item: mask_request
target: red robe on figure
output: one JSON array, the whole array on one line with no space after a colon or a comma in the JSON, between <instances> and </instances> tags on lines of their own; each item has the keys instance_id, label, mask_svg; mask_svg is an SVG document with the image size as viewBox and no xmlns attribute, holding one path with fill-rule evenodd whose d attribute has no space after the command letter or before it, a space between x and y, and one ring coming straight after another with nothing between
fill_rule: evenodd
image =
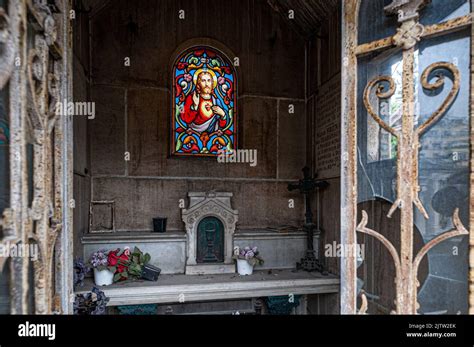
<instances>
[{"instance_id":1,"label":"red robe on figure","mask_svg":"<svg viewBox=\"0 0 474 347\"><path fill-rule=\"evenodd\" d=\"M193 93L191 93L186 97L183 111L181 115L182 120L187 123L190 128L200 133L205 132L209 133L225 127L227 123L227 121L213 112L212 107L215 106L220 106L218 101L213 95L210 99L206 99L199 95L199 104L196 110L195 107L193 97Z\"/></svg>"}]
</instances>

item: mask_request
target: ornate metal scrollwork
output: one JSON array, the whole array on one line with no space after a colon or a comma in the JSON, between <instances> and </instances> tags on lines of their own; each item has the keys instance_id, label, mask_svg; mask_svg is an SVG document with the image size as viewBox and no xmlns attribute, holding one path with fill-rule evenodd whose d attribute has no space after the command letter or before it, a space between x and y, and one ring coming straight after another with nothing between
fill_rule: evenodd
<instances>
[{"instance_id":1,"label":"ornate metal scrollwork","mask_svg":"<svg viewBox=\"0 0 474 347\"><path fill-rule=\"evenodd\" d=\"M14 67L14 44L10 24L10 20L7 14L3 8L0 8L0 89L2 89L8 81Z\"/></svg>"},{"instance_id":2,"label":"ornate metal scrollwork","mask_svg":"<svg viewBox=\"0 0 474 347\"><path fill-rule=\"evenodd\" d=\"M47 15L45 19L43 24L44 26L44 31L46 42L48 46L52 46L56 42L57 38L57 29L55 21L52 15Z\"/></svg>"},{"instance_id":3,"label":"ornate metal scrollwork","mask_svg":"<svg viewBox=\"0 0 474 347\"><path fill-rule=\"evenodd\" d=\"M427 90L435 90L444 86L446 74L442 71L449 71L453 84L452 88L439 108L423 123L415 129L411 129L408 133L396 130L384 121L373 108L370 102L370 95L375 86L379 85L376 94L378 98L385 99L390 98L394 93L396 88L392 78L388 76L377 77L370 81L364 91L364 103L369 114L381 127L399 139L406 139L400 143L398 154L397 175L398 179L397 198L389 210L388 217L391 217L397 208L404 208L411 209L413 203L427 220L429 217L419 197L418 170L418 165L420 145L420 137L433 125L441 119L455 99L459 91L460 81L460 73L456 66L447 62L440 62L432 64L425 69L421 77L422 87ZM454 229L440 235L426 244L409 264L402 264L401 257L392 243L377 231L367 228L368 216L366 211L362 211L362 219L356 230L376 238L382 243L392 256L396 270L395 281L398 295L412 286L413 298L414 307L410 308L414 313L419 307L416 298L416 288L420 285L417 279L418 267L423 257L432 247L449 238L468 234L458 217L458 209L456 209L453 216ZM398 298L396 302L397 306L396 313L403 313L406 309L404 299ZM401 186L401 180L407 173L411 176L407 178L410 186L411 192ZM410 160L412 167L408 170L403 170L401 163L408 162L406 155L411 156ZM406 117L414 117L414 114L403 114L402 122L406 121ZM389 86L386 92L381 82L387 82ZM401 220L406 226L414 220ZM434 82L429 82L432 77L438 77ZM402 207L402 201L408 201L407 205ZM413 244L408 245L411 249Z\"/></svg>"},{"instance_id":4,"label":"ornate metal scrollwork","mask_svg":"<svg viewBox=\"0 0 474 347\"><path fill-rule=\"evenodd\" d=\"M358 232L369 234L379 239L391 253L395 263L400 263L399 272L404 276L397 276L396 301L396 310L392 313L411 314L417 313L417 288L419 284L416 277L419 263L424 255L435 245L453 236L466 234L466 230L460 222L457 211L452 217L454 229L444 233L428 242L423 250L414 256L414 208L418 209L425 218L429 217L419 198L418 170L420 145L420 137L443 117L458 95L460 83L460 76L455 65L443 62L432 64L420 75L421 84L425 91L440 89L446 81L446 76L453 81L453 87L448 92L446 98L435 112L420 124L416 124L415 110L416 54L417 43L422 39L443 36L466 29L470 30L473 24L473 18L471 13L424 26L419 22L420 10L429 4L432 0L393 0L385 8L386 15L397 15L399 26L395 35L360 43L357 39L363 0L344 0L343 5L345 23L343 52L349 63L343 65L343 74L344 96L342 100L344 128L342 146L343 153L341 206L343 213L341 220L341 241L356 246ZM392 215L396 209L400 208L400 226L399 230L400 246L398 252L394 252L393 245L385 241L378 232L367 228L367 214L362 211L362 221L357 225L357 208L358 194L356 189L358 174L357 140L358 86L358 58L372 53L400 47L403 67L401 89L402 108L401 127L390 124L379 116L370 103L374 98L370 95L377 86L377 98L390 97L393 90L390 79L385 76L378 77L367 84L364 100L368 114L386 131L397 139L397 189L396 200L387 215ZM341 289L341 313L357 314L357 265L355 260L344 256L341 265L341 276L345 282ZM472 261L474 253L474 244L472 236L470 239L469 312L474 312L474 266ZM470 203L474 199L471 194Z\"/></svg>"},{"instance_id":5,"label":"ornate metal scrollwork","mask_svg":"<svg viewBox=\"0 0 474 347\"><path fill-rule=\"evenodd\" d=\"M415 46L420 40L424 32L424 26L418 23L409 22L405 22L401 27L397 29L397 33L391 38L395 46L401 47L406 50L411 48Z\"/></svg>"},{"instance_id":6,"label":"ornate metal scrollwork","mask_svg":"<svg viewBox=\"0 0 474 347\"><path fill-rule=\"evenodd\" d=\"M70 155L69 133L64 131L62 120L56 114L56 103L62 98L68 99L68 92L62 84L65 71L71 68L68 61L60 61L63 56L63 43L70 39L62 36L69 31L67 15L71 3L67 1L55 2L48 0L28 0L22 1L8 0L8 15L4 9L0 7L0 89L5 87L12 74L16 77L10 80L10 97L16 98L10 100L9 116L11 131L10 145L11 151L10 157L15 159L11 165L11 206L4 210L0 223L2 230L2 242L27 244L34 243L39 249L39 259L33 260L34 272L34 290L30 289L28 280L30 263L29 259L22 257L11 257L11 285L10 295L11 313L26 313L30 310L27 292L34 296L34 312L44 314L68 309L69 305L63 298L61 304L57 299L57 289L63 294L70 291L67 277L69 273L68 264L55 263L55 257L66 259L64 252L68 252L67 246L61 241L61 248L57 248L63 225L63 195L65 191L69 192L69 187L63 185L63 179L71 175L61 162ZM34 158L31 171L27 169L27 161L25 143L32 143L34 148ZM29 194L29 186L25 181L33 176L33 202L23 198ZM57 28L56 19L61 19L63 27L60 33ZM0 267L6 262L0 258ZM14 68L18 58L18 69Z\"/></svg>"},{"instance_id":7,"label":"ornate metal scrollwork","mask_svg":"<svg viewBox=\"0 0 474 347\"><path fill-rule=\"evenodd\" d=\"M398 14L398 22L402 24L397 29L397 33L392 37L392 41L395 46L402 47L405 51L415 46L420 40L424 32L424 26L418 22L419 15L419 11L432 1L430 0L394 0L392 3L385 7L385 12L388 14Z\"/></svg>"},{"instance_id":8,"label":"ornate metal scrollwork","mask_svg":"<svg viewBox=\"0 0 474 347\"><path fill-rule=\"evenodd\" d=\"M47 130L50 135L56 123L59 116L61 116L57 112L57 105L60 101L60 83L56 73L48 73L48 83L47 81L48 89L48 96L47 100L48 104L47 117L48 121Z\"/></svg>"},{"instance_id":9,"label":"ornate metal scrollwork","mask_svg":"<svg viewBox=\"0 0 474 347\"><path fill-rule=\"evenodd\" d=\"M398 21L401 23L409 20L413 20L413 19L417 20L419 16L419 11L429 4L432 0L393 0L390 4L385 7L385 12L390 15L391 14L398 14Z\"/></svg>"},{"instance_id":10,"label":"ornate metal scrollwork","mask_svg":"<svg viewBox=\"0 0 474 347\"><path fill-rule=\"evenodd\" d=\"M36 129L45 129L48 116L49 116L48 89L48 83L49 75L47 70L48 68L48 49L45 40L40 34L36 36L35 48L30 49L28 59L28 78L32 102L30 116L33 117L33 123Z\"/></svg>"},{"instance_id":11,"label":"ornate metal scrollwork","mask_svg":"<svg viewBox=\"0 0 474 347\"><path fill-rule=\"evenodd\" d=\"M460 86L460 73L458 69L454 64L446 62L439 62L432 64L425 69L421 77L421 82L424 89L433 91L444 86L445 82L445 74L442 73L443 69L449 71L452 75L453 87L446 98L438 109L417 129L417 134L420 136L430 127L436 123L440 119L441 119L447 110L451 105L459 92ZM437 79L433 84L428 81L435 71Z\"/></svg>"},{"instance_id":12,"label":"ornate metal scrollwork","mask_svg":"<svg viewBox=\"0 0 474 347\"><path fill-rule=\"evenodd\" d=\"M394 128L393 128L384 121L373 108L370 101L370 96L372 91L375 86L379 85L376 91L376 96L380 99L388 99L395 94L396 88L393 78L389 76L381 76L376 78L369 82L365 89L364 94L364 104L367 110L373 119L384 129L388 132L397 137L398 135ZM382 82L387 82L389 85L389 90L385 92L385 85L379 84Z\"/></svg>"},{"instance_id":13,"label":"ornate metal scrollwork","mask_svg":"<svg viewBox=\"0 0 474 347\"><path fill-rule=\"evenodd\" d=\"M453 83L453 87L446 98L438 109L420 126L413 132L413 158L414 162L418 161L420 145L420 138L426 130L440 120L455 99L459 91L460 81L460 75L459 71L455 65L447 62L440 62L432 64L426 68L422 74L421 83L424 89L431 90L435 90L444 86L445 82L445 75L442 70L450 71ZM369 82L364 91L364 104L370 116L385 130L397 138L401 138L401 132L396 130L384 121L374 109L370 101L370 95L375 86L379 86L376 92L376 96L381 99L388 99L395 93L396 87L393 80L390 76L381 76L375 78ZM414 201L413 202L426 219L430 219L419 197L419 186L417 183L413 188ZM393 204L387 216L391 217L395 211L401 205L401 192L398 188L397 199ZM428 79L436 72L437 81L431 83ZM416 181L418 176L418 166L416 165L413 170ZM389 84L389 89L385 92L385 86L381 85L381 81ZM402 117L411 117L415 115L405 115ZM402 176L402 173L398 171L398 177ZM399 157L399 161L405 159ZM400 164L397 168L400 170Z\"/></svg>"},{"instance_id":14,"label":"ornate metal scrollwork","mask_svg":"<svg viewBox=\"0 0 474 347\"><path fill-rule=\"evenodd\" d=\"M371 105L370 98L373 89L378 86L376 96L380 99L388 99L394 95L396 87L393 80L390 76L384 76L376 77L367 84L364 93L364 104L370 116L385 130L397 138L398 142L397 159L397 196L388 213L390 218L397 208L401 208L401 239L400 254L392 243L377 231L367 228L368 218L366 211L362 211L362 219L356 230L371 236L379 240L389 252L392 257L396 269L395 280L397 297L395 302L396 306L394 313L416 313L419 307L417 300L417 289L420 284L417 277L420 262L430 249L445 240L457 236L469 234L459 219L457 208L452 216L454 229L442 234L429 241L413 259L413 204L425 218L430 218L419 197L418 167L421 136L432 126L441 119L452 104L459 92L460 82L460 74L458 68L453 64L446 62L439 62L429 65L423 72L421 76L421 85L425 90L434 91L444 86L446 75L451 78L453 85L447 96L438 109L420 125L416 127L414 120L414 106L415 98L413 85L414 81L414 49L423 34L424 29L422 25L418 23L418 11L429 3L429 0L395 0L384 9L390 14L397 13L400 26L392 39L393 45L403 48L403 73L402 77L403 99L403 110L401 130L397 130L383 120ZM436 81L430 81L436 76Z\"/></svg>"},{"instance_id":15,"label":"ornate metal scrollwork","mask_svg":"<svg viewBox=\"0 0 474 347\"><path fill-rule=\"evenodd\" d=\"M425 244L422 249L418 252L410 266L411 280L417 288L419 284L417 279L418 269L422 259L428 252L431 249L445 240L454 237L469 234L463 225L459 218L459 210L458 208L454 211L453 220L454 229L443 233ZM408 274L404 273L399 254L393 244L386 238L378 232L367 227L368 219L368 214L364 209L362 212L362 219L356 230L359 232L369 235L379 240L389 252L392 257L395 268L395 282L397 290L397 293L405 288L404 278L406 278ZM397 310L393 313L402 313L401 307L397 305ZM420 307L419 306L415 298L415 305L414 312ZM367 309L367 305L365 302L365 310ZM361 309L363 312L364 305ZM415 297L416 295L416 287L415 290ZM362 298L364 299L365 294Z\"/></svg>"}]
</instances>

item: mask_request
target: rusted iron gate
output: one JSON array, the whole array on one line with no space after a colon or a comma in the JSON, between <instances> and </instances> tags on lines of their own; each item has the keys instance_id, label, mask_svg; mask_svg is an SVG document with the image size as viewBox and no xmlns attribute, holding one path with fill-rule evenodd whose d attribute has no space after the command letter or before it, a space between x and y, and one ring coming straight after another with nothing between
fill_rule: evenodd
<instances>
[{"instance_id":1,"label":"rusted iron gate","mask_svg":"<svg viewBox=\"0 0 474 347\"><path fill-rule=\"evenodd\" d=\"M34 261L27 257L0 258L0 271L10 263L10 310L12 314L30 313L45 314L56 312L70 313L72 292L72 261L71 226L72 218L69 201L72 197L72 120L55 112L56 102L69 100L72 94L71 83L70 11L71 3L67 0L56 1L40 0L6 0L0 12L0 88L9 88L10 158L10 202L0 221L4 236L0 241L4 246L36 244L39 251L38 260ZM28 156L27 146L32 150Z\"/></svg>"},{"instance_id":2,"label":"rusted iron gate","mask_svg":"<svg viewBox=\"0 0 474 347\"><path fill-rule=\"evenodd\" d=\"M453 87L446 99L434 114L418 127L414 127L415 104L414 99L414 54L419 41L430 37L448 34L472 26L472 15L462 16L439 24L424 26L419 23L419 17L430 0L395 0L385 8L386 13L398 15L398 29L395 35L365 44L358 45L358 20L361 0L343 0L343 9L342 128L341 209L341 244L354 246L357 241L356 232L364 233L376 238L386 247L394 261L396 270L395 279L396 293L394 314L416 314L418 309L417 296L418 282L417 277L418 267L422 259L434 246L451 237L469 234L460 221L457 208L452 218L454 229L438 236L425 244L418 254L413 255L414 208L418 209L425 218L430 218L418 196L418 158L420 147L419 138L435 123L442 118L459 91L459 72L456 66L447 62L434 62L422 73L421 82L424 89L435 90L443 86L446 74L439 75L433 83L429 79L434 71L443 70L452 73ZM397 198L389 212L389 218L396 209L400 209L400 252L382 235L377 231L367 228L368 216L364 210L361 217L357 215L357 104L362 101L368 113L381 127L398 139L397 170ZM403 55L402 94L403 98L403 110L401 130L396 130L384 122L371 105L369 97L373 91L379 99L386 99L394 95L395 85L391 76L379 76L368 83L363 94L363 100L357 100L357 82L358 58L369 53L388 49L399 46ZM346 314L364 313L367 308L367 298L362 294L362 308L358 311L356 305L357 300L356 285L356 257L344 257L341 261L341 313ZM470 221L469 300L470 314L474 313L474 217L473 199L474 177L472 166L474 159L473 147L474 129L471 114L471 166ZM473 101L474 84L471 80L471 106Z\"/></svg>"}]
</instances>

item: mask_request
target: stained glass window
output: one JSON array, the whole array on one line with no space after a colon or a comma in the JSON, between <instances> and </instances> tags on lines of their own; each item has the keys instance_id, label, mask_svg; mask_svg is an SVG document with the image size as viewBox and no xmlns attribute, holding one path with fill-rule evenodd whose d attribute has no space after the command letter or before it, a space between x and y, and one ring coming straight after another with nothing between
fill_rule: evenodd
<instances>
[{"instance_id":1,"label":"stained glass window","mask_svg":"<svg viewBox=\"0 0 474 347\"><path fill-rule=\"evenodd\" d=\"M210 156L215 156L233 151L236 147L236 77L234 68L226 56L213 48L200 46L188 49L179 56L175 63L173 71L173 84L172 147L172 153L177 155Z\"/></svg>"}]
</instances>

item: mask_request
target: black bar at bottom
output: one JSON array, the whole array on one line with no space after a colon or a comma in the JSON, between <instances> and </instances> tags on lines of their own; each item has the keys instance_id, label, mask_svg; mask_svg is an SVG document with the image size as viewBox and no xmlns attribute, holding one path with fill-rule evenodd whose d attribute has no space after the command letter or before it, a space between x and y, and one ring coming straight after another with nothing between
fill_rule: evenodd
<instances>
[{"instance_id":1,"label":"black bar at bottom","mask_svg":"<svg viewBox=\"0 0 474 347\"><path fill-rule=\"evenodd\" d=\"M40 343L45 344L128 344L139 345L154 341L160 345L164 343L193 345L198 343L226 345L231 344L315 344L323 342L327 344L367 344L418 345L423 344L474 345L474 316L375 316L371 315L357 316L338 315L330 316L237 316L180 316L174 315L152 316L0 316L0 345Z\"/></svg>"}]
</instances>

